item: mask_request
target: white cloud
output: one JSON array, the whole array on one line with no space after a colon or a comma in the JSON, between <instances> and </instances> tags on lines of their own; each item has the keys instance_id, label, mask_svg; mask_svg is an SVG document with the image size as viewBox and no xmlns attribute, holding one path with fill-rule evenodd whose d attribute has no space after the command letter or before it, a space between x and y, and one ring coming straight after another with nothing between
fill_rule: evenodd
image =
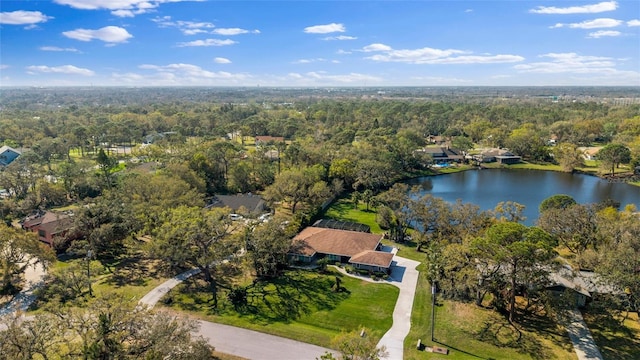
<instances>
[{"instance_id":1,"label":"white cloud","mask_svg":"<svg viewBox=\"0 0 640 360\"><path fill-rule=\"evenodd\" d=\"M86 10L103 10L101 9L111 10L112 15L120 17L133 17L136 15L147 13L152 11L163 3L189 1L202 1L200 0L54 0L54 2L63 5L67 5L77 9Z\"/></svg>"},{"instance_id":2,"label":"white cloud","mask_svg":"<svg viewBox=\"0 0 640 360\"><path fill-rule=\"evenodd\" d=\"M621 35L622 34L620 31L606 30L601 30L599 31L593 32L588 34L586 38L592 38L611 37L616 37Z\"/></svg>"},{"instance_id":3,"label":"white cloud","mask_svg":"<svg viewBox=\"0 0 640 360\"><path fill-rule=\"evenodd\" d=\"M100 40L112 44L126 42L129 38L133 37L126 29L115 26L107 26L96 30L86 29L78 29L70 31L66 31L62 33L66 37L82 41L90 41L94 39Z\"/></svg>"},{"instance_id":4,"label":"white cloud","mask_svg":"<svg viewBox=\"0 0 640 360\"><path fill-rule=\"evenodd\" d=\"M54 18L45 15L39 11L21 11L5 12L0 12L0 24L15 25L27 25L41 23Z\"/></svg>"},{"instance_id":5,"label":"white cloud","mask_svg":"<svg viewBox=\"0 0 640 360\"><path fill-rule=\"evenodd\" d=\"M306 85L325 85L329 84L346 85L351 85L355 84L360 85L364 85L374 83L379 83L383 81L383 79L379 77L371 75L358 73L338 74L333 75L322 71L316 72L308 72L303 74L297 73L289 73L286 78L281 80L286 83L294 82L297 85L303 86Z\"/></svg>"},{"instance_id":6,"label":"white cloud","mask_svg":"<svg viewBox=\"0 0 640 360\"><path fill-rule=\"evenodd\" d=\"M10 66L6 64L0 64L0 70L3 70L9 68Z\"/></svg>"},{"instance_id":7,"label":"white cloud","mask_svg":"<svg viewBox=\"0 0 640 360\"><path fill-rule=\"evenodd\" d=\"M548 74L565 73L575 73L579 74L598 73L616 73L614 60L610 57L588 56L584 56L573 53L550 53L539 56L550 61L537 62L515 65L514 68L520 72Z\"/></svg>"},{"instance_id":8,"label":"white cloud","mask_svg":"<svg viewBox=\"0 0 640 360\"><path fill-rule=\"evenodd\" d=\"M200 33L206 33L211 29L215 27L214 23L206 22L182 21L183 20L172 21L170 16L165 16L163 17L157 17L151 20L156 23L161 27L174 27L178 29L185 35L194 35Z\"/></svg>"},{"instance_id":9,"label":"white cloud","mask_svg":"<svg viewBox=\"0 0 640 360\"><path fill-rule=\"evenodd\" d=\"M42 51L61 52L72 52L77 53L81 52L77 49L75 48L64 48L53 46L42 46L38 49Z\"/></svg>"},{"instance_id":10,"label":"white cloud","mask_svg":"<svg viewBox=\"0 0 640 360\"><path fill-rule=\"evenodd\" d=\"M385 51L390 51L393 49L389 46L384 44L376 43L375 43L365 46L362 50L365 52Z\"/></svg>"},{"instance_id":11,"label":"white cloud","mask_svg":"<svg viewBox=\"0 0 640 360\"><path fill-rule=\"evenodd\" d=\"M616 10L618 6L617 1L608 1L606 2L602 2L595 4L579 6L563 7L565 8L539 6L534 9L529 10L530 13L543 14L570 14L593 13L598 13Z\"/></svg>"},{"instance_id":12,"label":"white cloud","mask_svg":"<svg viewBox=\"0 0 640 360\"><path fill-rule=\"evenodd\" d=\"M473 80L455 78L439 77L429 76L424 77L412 77L411 80L417 80L421 82L425 82L426 80L430 84L450 85L451 84L468 84L473 83Z\"/></svg>"},{"instance_id":13,"label":"white cloud","mask_svg":"<svg viewBox=\"0 0 640 360\"><path fill-rule=\"evenodd\" d=\"M164 16L162 17L158 17L151 19L161 27L174 27L180 30L185 35L194 35L203 33L207 33L221 35L230 36L250 33L255 34L259 34L260 30L250 30L239 28L215 28L214 23L206 22L185 21L179 20L173 21L170 16Z\"/></svg>"},{"instance_id":14,"label":"white cloud","mask_svg":"<svg viewBox=\"0 0 640 360\"><path fill-rule=\"evenodd\" d=\"M332 24L320 25L310 26L305 28L304 31L305 33L320 34L324 34L336 32L345 32L346 30L344 25L343 24L335 23L330 23Z\"/></svg>"},{"instance_id":15,"label":"white cloud","mask_svg":"<svg viewBox=\"0 0 640 360\"><path fill-rule=\"evenodd\" d=\"M471 13L475 10L471 9L467 9L466 8L465 13Z\"/></svg>"},{"instance_id":16,"label":"white cloud","mask_svg":"<svg viewBox=\"0 0 640 360\"><path fill-rule=\"evenodd\" d=\"M343 41L344 40L355 40L359 38L352 36L341 35L339 36L335 36L322 38L322 40L332 41L333 40Z\"/></svg>"},{"instance_id":17,"label":"white cloud","mask_svg":"<svg viewBox=\"0 0 640 360\"><path fill-rule=\"evenodd\" d=\"M217 39L207 39L203 40L198 40L187 42L183 42L178 44L179 47L198 47L219 46L226 46L235 44L238 42L228 39L223 40Z\"/></svg>"},{"instance_id":18,"label":"white cloud","mask_svg":"<svg viewBox=\"0 0 640 360\"><path fill-rule=\"evenodd\" d=\"M76 75L91 76L95 74L94 71L85 68L81 68L71 65L66 65L54 67L45 66L44 64L39 66L30 66L26 67L29 74L34 75L38 73L52 73L71 74Z\"/></svg>"},{"instance_id":19,"label":"white cloud","mask_svg":"<svg viewBox=\"0 0 640 360\"><path fill-rule=\"evenodd\" d=\"M627 22L627 26L632 27L640 26L640 20L636 19L632 20L631 20Z\"/></svg>"},{"instance_id":20,"label":"white cloud","mask_svg":"<svg viewBox=\"0 0 640 360\"><path fill-rule=\"evenodd\" d=\"M616 27L622 25L623 21L615 19L607 18L599 18L597 19L589 20L578 23L568 23L570 24L558 23L550 28L560 28L565 27L583 29L606 28Z\"/></svg>"},{"instance_id":21,"label":"white cloud","mask_svg":"<svg viewBox=\"0 0 640 360\"><path fill-rule=\"evenodd\" d=\"M212 29L211 33L221 35L230 36L243 34L250 33L260 33L260 31L258 30L249 31L249 30L238 28L218 28L213 30Z\"/></svg>"},{"instance_id":22,"label":"white cloud","mask_svg":"<svg viewBox=\"0 0 640 360\"><path fill-rule=\"evenodd\" d=\"M180 63L175 64L163 65L144 64L139 66L140 69L152 72L143 74L137 73L113 73L111 76L115 83L127 83L135 85L143 84L149 86L171 86L194 85L207 85L211 86L224 85L239 85L251 80L251 75L240 73L218 72L214 72L203 69L199 66L190 64Z\"/></svg>"},{"instance_id":23,"label":"white cloud","mask_svg":"<svg viewBox=\"0 0 640 360\"><path fill-rule=\"evenodd\" d=\"M381 52L365 58L367 59L379 62L395 62L415 64L473 64L502 63L519 62L524 60L522 56L501 54L497 55L486 54L480 55L474 55L468 51L452 49L436 49L427 47L418 49L413 49L393 50L390 46L383 44L371 44L363 48L362 51L367 52Z\"/></svg>"},{"instance_id":24,"label":"white cloud","mask_svg":"<svg viewBox=\"0 0 640 360\"><path fill-rule=\"evenodd\" d=\"M232 61L226 58L220 57L216 57L215 59L214 57L214 62L220 64L230 64L231 62Z\"/></svg>"},{"instance_id":25,"label":"white cloud","mask_svg":"<svg viewBox=\"0 0 640 360\"><path fill-rule=\"evenodd\" d=\"M294 64L305 64L321 62L326 62L330 61L324 58L313 58L311 59L302 59L291 62ZM333 62L332 60L331 62Z\"/></svg>"},{"instance_id":26,"label":"white cloud","mask_svg":"<svg viewBox=\"0 0 640 360\"><path fill-rule=\"evenodd\" d=\"M352 54L352 52L350 51L348 51L341 49L340 48L337 52L337 54L344 55Z\"/></svg>"}]
</instances>

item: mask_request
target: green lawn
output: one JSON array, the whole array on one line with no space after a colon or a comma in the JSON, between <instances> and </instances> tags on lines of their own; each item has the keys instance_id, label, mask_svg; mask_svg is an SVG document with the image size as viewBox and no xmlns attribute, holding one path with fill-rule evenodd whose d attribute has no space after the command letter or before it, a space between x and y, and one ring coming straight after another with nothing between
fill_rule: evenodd
<instances>
[{"instance_id":1,"label":"green lawn","mask_svg":"<svg viewBox=\"0 0 640 360\"><path fill-rule=\"evenodd\" d=\"M412 314L412 328L405 340L405 359L577 359L572 346L563 328L550 321L537 318L527 318L522 321L522 339L516 343L517 334L503 316L490 309L485 309L472 304L443 300L439 298L436 306L435 337L437 343L431 342L430 324L431 320L431 298L430 287L426 278L421 271ZM441 355L415 350L418 338L427 346L435 345L449 349L449 355Z\"/></svg>"},{"instance_id":2,"label":"green lawn","mask_svg":"<svg viewBox=\"0 0 640 360\"><path fill-rule=\"evenodd\" d=\"M131 258L111 263L108 267L103 266L98 260L91 260L90 274L92 285L93 297L101 297L107 294L118 294L135 304L145 295L150 291L168 279L165 275L157 271L152 261L136 258ZM56 261L48 271L52 273L61 271L75 264L80 266L81 271L84 273L86 264L85 260L80 258L61 261ZM42 308L34 309L37 313ZM86 288L84 295L88 296Z\"/></svg>"},{"instance_id":3,"label":"green lawn","mask_svg":"<svg viewBox=\"0 0 640 360\"><path fill-rule=\"evenodd\" d=\"M414 302L411 331L405 340L405 359L575 359L576 356L564 329L553 322L543 318L531 317L523 319L522 338L516 343L516 333L504 317L491 309L481 308L471 304L449 301L439 301L436 311L435 339L439 341L438 345L450 349L449 355L439 355L416 350L416 343L419 338L426 345L435 345L431 341L430 327L431 301L430 286L424 275L424 263L417 268L421 273ZM371 226L372 232L381 231L375 222L375 212L368 211L362 206L355 210L349 199L339 199L326 211L326 217L362 223ZM425 260L425 253L415 251L415 243L399 244L384 239L385 244L397 247L401 256L421 262Z\"/></svg>"},{"instance_id":4,"label":"green lawn","mask_svg":"<svg viewBox=\"0 0 640 360\"><path fill-rule=\"evenodd\" d=\"M392 314L399 291L396 287L386 284L372 283L344 276L336 272L325 274L308 271L288 271L285 275L249 292L248 305L236 309L226 298L221 297L217 312L212 309L211 297L202 286L194 282L189 282L173 290L170 296L170 306L214 322L237 326L298 340L322 346L329 347L332 339L342 331L358 330L362 327L370 328L372 337L379 338L392 326ZM340 277L343 291L337 292L332 290L336 276Z\"/></svg>"},{"instance_id":5,"label":"green lawn","mask_svg":"<svg viewBox=\"0 0 640 360\"><path fill-rule=\"evenodd\" d=\"M613 316L601 312L591 311L583 312L585 321L589 328L596 343L605 359L616 359L625 360L640 359L640 324L637 313L630 313L628 318L622 322L620 316Z\"/></svg>"},{"instance_id":6,"label":"green lawn","mask_svg":"<svg viewBox=\"0 0 640 360\"><path fill-rule=\"evenodd\" d=\"M358 208L354 208L353 203L350 199L344 198L340 198L333 203L325 213L325 217L340 220L360 223L367 225L371 228L371 233L381 234L383 231L375 221L376 215L376 211L373 207L367 210L366 205L362 202L360 202Z\"/></svg>"}]
</instances>

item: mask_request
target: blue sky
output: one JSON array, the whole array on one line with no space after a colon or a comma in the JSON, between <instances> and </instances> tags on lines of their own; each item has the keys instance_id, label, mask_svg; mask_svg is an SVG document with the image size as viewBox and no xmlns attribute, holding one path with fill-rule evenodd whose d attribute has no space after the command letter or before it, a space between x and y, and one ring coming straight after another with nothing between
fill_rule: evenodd
<instances>
[{"instance_id":1,"label":"blue sky","mask_svg":"<svg viewBox=\"0 0 640 360\"><path fill-rule=\"evenodd\" d=\"M1 1L0 5L0 86L274 86L297 87L322 86L473 86L620 85L640 86L640 0L611 1L407 1L285 1L93 0Z\"/></svg>"}]
</instances>

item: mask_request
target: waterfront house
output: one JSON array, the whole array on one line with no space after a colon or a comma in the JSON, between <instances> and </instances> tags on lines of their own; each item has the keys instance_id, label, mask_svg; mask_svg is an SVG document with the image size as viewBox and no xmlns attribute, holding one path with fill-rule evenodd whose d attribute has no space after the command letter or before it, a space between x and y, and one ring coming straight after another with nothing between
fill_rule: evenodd
<instances>
[{"instance_id":1,"label":"waterfront house","mask_svg":"<svg viewBox=\"0 0 640 360\"><path fill-rule=\"evenodd\" d=\"M376 272L389 273L393 257L392 253L380 251L382 235L363 232L315 227L311 226L304 229L293 239L292 248L288 255L291 260L298 263L311 264L320 259L326 258L332 261L351 265L355 268Z\"/></svg>"}]
</instances>

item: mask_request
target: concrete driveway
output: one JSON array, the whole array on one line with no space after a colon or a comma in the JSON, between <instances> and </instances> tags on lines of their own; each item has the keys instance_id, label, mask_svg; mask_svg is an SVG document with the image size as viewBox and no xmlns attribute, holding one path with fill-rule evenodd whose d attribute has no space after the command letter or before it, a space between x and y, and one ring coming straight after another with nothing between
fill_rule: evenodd
<instances>
[{"instance_id":1,"label":"concrete driveway","mask_svg":"<svg viewBox=\"0 0 640 360\"><path fill-rule=\"evenodd\" d=\"M416 261L408 259L395 255L393 259L395 263L392 269L391 277L391 284L397 286L400 290L399 294L393 314L393 322L392 326L383 336L377 346L385 346L388 353L387 359L392 360L399 360L403 359L404 340L411 328L411 315L419 273L416 268L420 263Z\"/></svg>"}]
</instances>

